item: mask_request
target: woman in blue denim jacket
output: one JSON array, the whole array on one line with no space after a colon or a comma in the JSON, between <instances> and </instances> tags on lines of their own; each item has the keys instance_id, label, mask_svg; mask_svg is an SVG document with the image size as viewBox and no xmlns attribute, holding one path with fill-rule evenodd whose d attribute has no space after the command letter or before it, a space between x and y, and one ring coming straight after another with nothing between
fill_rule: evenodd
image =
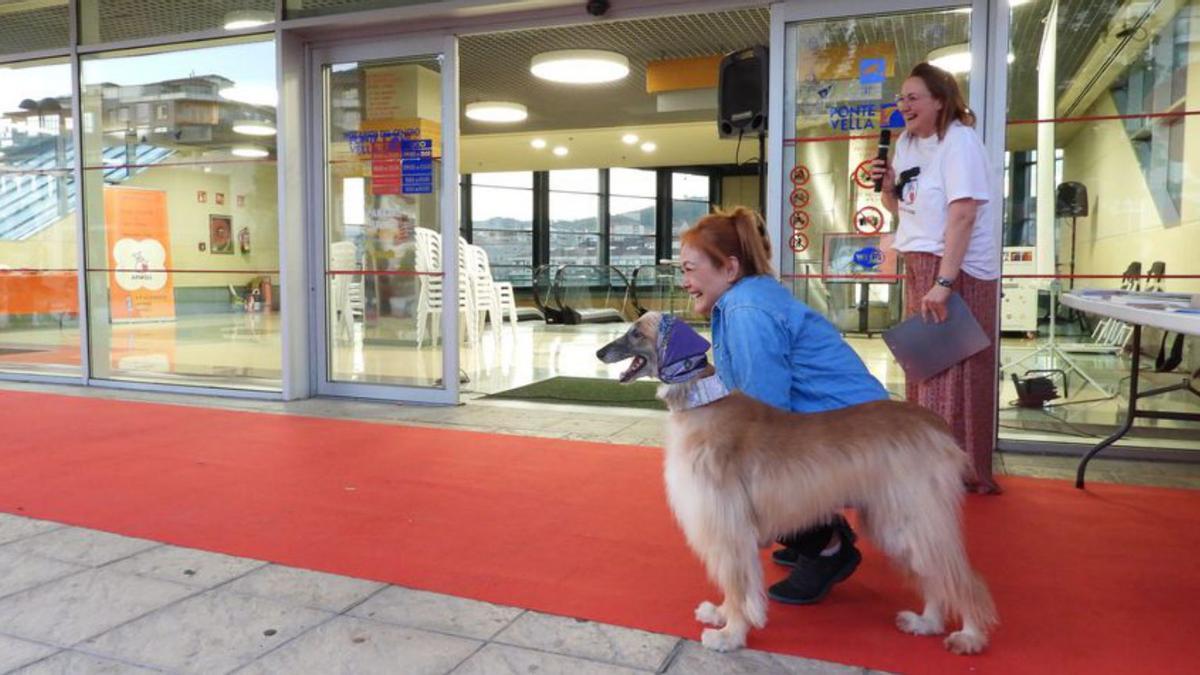
<instances>
[{"instance_id":1,"label":"woman in blue denim jacket","mask_svg":"<svg viewBox=\"0 0 1200 675\"><path fill-rule=\"evenodd\" d=\"M683 288L691 295L696 312L711 317L713 352L717 373L726 386L781 409L802 413L826 411L888 398L887 392L830 322L797 299L776 278L770 260L770 242L762 219L754 211L741 207L727 213L717 212L704 217L682 234ZM835 584L847 578L857 567L862 556L854 546L855 535L843 517L831 514L831 524L779 539L784 548L773 552L773 561L793 569L788 578L769 588L769 598L792 605L819 602Z\"/></svg>"}]
</instances>

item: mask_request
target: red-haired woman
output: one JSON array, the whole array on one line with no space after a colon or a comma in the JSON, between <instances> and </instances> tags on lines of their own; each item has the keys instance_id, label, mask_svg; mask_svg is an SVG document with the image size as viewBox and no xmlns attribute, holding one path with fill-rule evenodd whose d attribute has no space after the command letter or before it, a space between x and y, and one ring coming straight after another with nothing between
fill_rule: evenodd
<instances>
[{"instance_id":1,"label":"red-haired woman","mask_svg":"<svg viewBox=\"0 0 1200 675\"><path fill-rule=\"evenodd\" d=\"M991 189L991 177L982 143L972 127L975 121L952 74L923 62L915 67L904 82L896 102L906 122L891 165L877 159L872 173L883 182L883 204L900 218L894 243L905 261L905 302L908 315L920 312L927 320L944 321L951 290L959 293L987 335L996 335L998 279L1000 275L1000 220ZM997 402L995 343L987 349L925 381L907 383L907 399L938 413L949 424L961 447L972 457L976 475L968 487L978 493L997 493L1001 490L991 475Z\"/></svg>"}]
</instances>

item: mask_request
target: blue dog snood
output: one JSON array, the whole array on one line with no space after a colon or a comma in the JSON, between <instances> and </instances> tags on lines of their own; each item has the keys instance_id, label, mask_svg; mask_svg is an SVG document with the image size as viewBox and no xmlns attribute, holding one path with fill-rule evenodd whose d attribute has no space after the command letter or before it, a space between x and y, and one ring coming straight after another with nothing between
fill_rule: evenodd
<instances>
[{"instance_id":1,"label":"blue dog snood","mask_svg":"<svg viewBox=\"0 0 1200 675\"><path fill-rule=\"evenodd\" d=\"M696 332L685 322L672 315L668 314L662 316L660 323L657 344L659 367L659 379L668 384L673 384L687 380L694 373L705 368L708 364L706 356L710 343Z\"/></svg>"}]
</instances>

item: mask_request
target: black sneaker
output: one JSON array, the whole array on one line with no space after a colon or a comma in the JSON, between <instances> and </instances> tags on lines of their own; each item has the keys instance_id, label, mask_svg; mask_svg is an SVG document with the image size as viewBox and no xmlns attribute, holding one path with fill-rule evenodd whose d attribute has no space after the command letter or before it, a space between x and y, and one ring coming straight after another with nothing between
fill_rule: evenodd
<instances>
[{"instance_id":1,"label":"black sneaker","mask_svg":"<svg viewBox=\"0 0 1200 675\"><path fill-rule=\"evenodd\" d=\"M790 568L795 567L797 560L801 555L797 549L785 547L773 551L771 555L772 561L779 565Z\"/></svg>"},{"instance_id":2,"label":"black sneaker","mask_svg":"<svg viewBox=\"0 0 1200 675\"><path fill-rule=\"evenodd\" d=\"M842 546L837 553L830 556L809 557L797 554L792 570L788 578L769 587L768 598L786 604L809 604L818 602L824 598L835 584L846 579L856 570L862 559L861 553L848 541L843 541Z\"/></svg>"}]
</instances>

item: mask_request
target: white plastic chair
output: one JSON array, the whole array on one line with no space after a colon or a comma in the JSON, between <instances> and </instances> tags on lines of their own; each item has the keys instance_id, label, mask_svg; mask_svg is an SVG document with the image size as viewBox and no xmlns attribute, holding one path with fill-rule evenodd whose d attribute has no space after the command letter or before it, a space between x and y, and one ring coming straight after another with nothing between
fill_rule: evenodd
<instances>
[{"instance_id":1,"label":"white plastic chair","mask_svg":"<svg viewBox=\"0 0 1200 675\"><path fill-rule=\"evenodd\" d=\"M487 253L483 248L468 244L467 247L475 309L481 328L489 319L495 331L495 335L498 339L501 319L500 305L495 282L491 274Z\"/></svg>"},{"instance_id":2,"label":"white plastic chair","mask_svg":"<svg viewBox=\"0 0 1200 675\"><path fill-rule=\"evenodd\" d=\"M431 229L418 227L414 230L416 242L416 270L419 274L419 292L417 306L417 347L423 346L427 322L430 327L431 343L437 343L440 331L440 316L444 306L443 289L441 237L439 233ZM458 274L459 278L459 312L465 315L466 337L473 343L478 341L478 332L471 300L470 282L466 271L464 247L460 238Z\"/></svg>"},{"instance_id":3,"label":"white plastic chair","mask_svg":"<svg viewBox=\"0 0 1200 675\"><path fill-rule=\"evenodd\" d=\"M330 288L333 310L334 331L339 337L343 336L347 339L353 339L355 322L362 322L365 315L365 298L361 275L344 274L348 271L361 269L357 256L357 246L351 241L339 241L331 244L329 261L330 269L339 273L332 275Z\"/></svg>"}]
</instances>

